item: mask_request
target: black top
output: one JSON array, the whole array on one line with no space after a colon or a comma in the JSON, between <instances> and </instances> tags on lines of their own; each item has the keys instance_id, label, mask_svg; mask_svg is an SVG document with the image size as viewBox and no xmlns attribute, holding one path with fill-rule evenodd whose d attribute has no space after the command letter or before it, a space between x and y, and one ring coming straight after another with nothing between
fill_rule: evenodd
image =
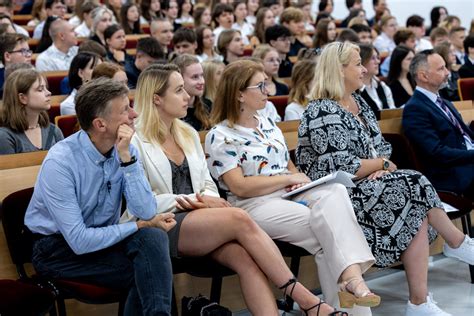
<instances>
[{"instance_id":1,"label":"black top","mask_svg":"<svg viewBox=\"0 0 474 316\"><path fill-rule=\"evenodd\" d=\"M135 60L133 59L131 60L126 61L125 66L125 70L128 80L128 87L131 89L135 89L137 84L138 78L141 72L135 65Z\"/></svg>"},{"instance_id":2,"label":"black top","mask_svg":"<svg viewBox=\"0 0 474 316\"><path fill-rule=\"evenodd\" d=\"M288 86L282 83L277 81L273 78L272 77L272 82L274 83L276 87L276 91L275 96L286 95L290 94L289 93L289 89Z\"/></svg>"},{"instance_id":3,"label":"black top","mask_svg":"<svg viewBox=\"0 0 474 316\"><path fill-rule=\"evenodd\" d=\"M178 166L173 161L169 160L171 168L172 174L172 189L174 194L190 194L194 193L190 173L189 167L186 156L182 164Z\"/></svg>"},{"instance_id":4,"label":"black top","mask_svg":"<svg viewBox=\"0 0 474 316\"><path fill-rule=\"evenodd\" d=\"M134 61L134 57L130 55L125 52L125 56L124 61L120 62L115 59L113 53L108 50L107 49L107 53L106 57L108 61L118 64L122 66L126 66L124 65L128 62L132 62Z\"/></svg>"},{"instance_id":5,"label":"black top","mask_svg":"<svg viewBox=\"0 0 474 316\"><path fill-rule=\"evenodd\" d=\"M283 60L282 61L279 67L278 73L278 77L282 78L291 77L292 72L293 64L289 59L287 55L286 58Z\"/></svg>"},{"instance_id":6,"label":"black top","mask_svg":"<svg viewBox=\"0 0 474 316\"><path fill-rule=\"evenodd\" d=\"M195 108L190 106L187 110L187 115L182 120L189 124L197 131L205 130L204 129L204 128L201 121L195 116ZM201 101L206 108L208 113L210 113L212 105L211 101L207 99L202 99Z\"/></svg>"},{"instance_id":7,"label":"black top","mask_svg":"<svg viewBox=\"0 0 474 316\"><path fill-rule=\"evenodd\" d=\"M95 34L94 35L90 37L90 40L96 41L98 43L105 47L106 47L99 37Z\"/></svg>"},{"instance_id":8,"label":"black top","mask_svg":"<svg viewBox=\"0 0 474 316\"><path fill-rule=\"evenodd\" d=\"M306 46L297 39L295 38L294 42L292 43L290 47L290 51L288 52L287 56L297 56L300 49L305 48L307 48L307 46Z\"/></svg>"},{"instance_id":9,"label":"black top","mask_svg":"<svg viewBox=\"0 0 474 316\"><path fill-rule=\"evenodd\" d=\"M410 98L411 97L409 93L404 89L399 80L395 80L395 81L389 84L390 89L391 89L395 105L398 108L404 105Z\"/></svg>"},{"instance_id":10,"label":"black top","mask_svg":"<svg viewBox=\"0 0 474 316\"><path fill-rule=\"evenodd\" d=\"M472 64L470 60L466 56L464 65L459 69L459 74L460 78L469 78L474 77L474 64Z\"/></svg>"}]
</instances>

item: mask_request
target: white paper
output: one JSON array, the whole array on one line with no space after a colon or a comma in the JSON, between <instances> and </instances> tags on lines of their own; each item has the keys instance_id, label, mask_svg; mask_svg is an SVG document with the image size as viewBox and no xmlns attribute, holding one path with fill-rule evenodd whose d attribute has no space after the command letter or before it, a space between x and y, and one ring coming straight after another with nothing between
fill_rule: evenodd
<instances>
[{"instance_id":1,"label":"white paper","mask_svg":"<svg viewBox=\"0 0 474 316\"><path fill-rule=\"evenodd\" d=\"M286 193L282 195L282 198L287 198L299 193L303 192L316 186L324 184L333 183L340 183L347 187L356 187L352 180L356 176L351 174L344 171L337 171L314 181L307 184L295 190Z\"/></svg>"},{"instance_id":2,"label":"white paper","mask_svg":"<svg viewBox=\"0 0 474 316\"><path fill-rule=\"evenodd\" d=\"M452 206L451 205L444 202L442 202L444 209L446 213L453 212L455 212L460 211L458 209Z\"/></svg>"}]
</instances>

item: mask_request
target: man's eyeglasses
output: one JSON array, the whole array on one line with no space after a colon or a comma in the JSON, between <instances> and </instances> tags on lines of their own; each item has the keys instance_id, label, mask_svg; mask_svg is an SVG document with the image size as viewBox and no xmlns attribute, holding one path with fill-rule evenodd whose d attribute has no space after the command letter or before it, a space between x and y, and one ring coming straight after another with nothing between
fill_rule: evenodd
<instances>
[{"instance_id":1,"label":"man's eyeglasses","mask_svg":"<svg viewBox=\"0 0 474 316\"><path fill-rule=\"evenodd\" d=\"M32 50L23 48L21 49L8 52L11 54L14 53L20 53L25 57L31 57L33 52Z\"/></svg>"},{"instance_id":2,"label":"man's eyeglasses","mask_svg":"<svg viewBox=\"0 0 474 316\"><path fill-rule=\"evenodd\" d=\"M286 42L284 41L294 42L294 37L290 36L281 36L283 37L279 37L278 36L277 41L279 41Z\"/></svg>"},{"instance_id":3,"label":"man's eyeglasses","mask_svg":"<svg viewBox=\"0 0 474 316\"><path fill-rule=\"evenodd\" d=\"M258 88L262 94L266 94L267 92L266 87L266 83L263 81L254 86L249 86L245 89L253 89Z\"/></svg>"}]
</instances>

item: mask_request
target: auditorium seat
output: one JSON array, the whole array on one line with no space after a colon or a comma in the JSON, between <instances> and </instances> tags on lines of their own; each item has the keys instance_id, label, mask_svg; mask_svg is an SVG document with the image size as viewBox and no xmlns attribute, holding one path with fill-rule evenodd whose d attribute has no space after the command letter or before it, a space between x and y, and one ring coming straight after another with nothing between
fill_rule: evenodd
<instances>
[{"instance_id":1,"label":"auditorium seat","mask_svg":"<svg viewBox=\"0 0 474 316\"><path fill-rule=\"evenodd\" d=\"M61 81L68 75L68 71L49 71L45 72L41 73L46 77L48 84L48 89L52 94L53 95L59 95L61 94L60 89Z\"/></svg>"},{"instance_id":2,"label":"auditorium seat","mask_svg":"<svg viewBox=\"0 0 474 316\"><path fill-rule=\"evenodd\" d=\"M458 79L458 87L459 95L461 100L474 100L474 78L460 78L462 79Z\"/></svg>"},{"instance_id":3,"label":"auditorium seat","mask_svg":"<svg viewBox=\"0 0 474 316\"><path fill-rule=\"evenodd\" d=\"M136 48L138 40L141 38L149 37L151 35L147 34L133 34L129 35L126 35L126 49L131 49Z\"/></svg>"},{"instance_id":4,"label":"auditorium seat","mask_svg":"<svg viewBox=\"0 0 474 316\"><path fill-rule=\"evenodd\" d=\"M285 113L285 109L288 103L288 95L285 95L281 96L272 96L268 97L268 101L270 101L274 104L276 109L278 113L282 119L283 120Z\"/></svg>"},{"instance_id":5,"label":"auditorium seat","mask_svg":"<svg viewBox=\"0 0 474 316\"><path fill-rule=\"evenodd\" d=\"M62 131L63 135L65 138L75 133L75 132L79 130L78 121L76 115L61 115L55 117L55 123L58 128Z\"/></svg>"},{"instance_id":6,"label":"auditorium seat","mask_svg":"<svg viewBox=\"0 0 474 316\"><path fill-rule=\"evenodd\" d=\"M30 20L34 19L33 18L31 14L21 15L19 15L15 14L12 19L15 24L22 26L26 26Z\"/></svg>"}]
</instances>

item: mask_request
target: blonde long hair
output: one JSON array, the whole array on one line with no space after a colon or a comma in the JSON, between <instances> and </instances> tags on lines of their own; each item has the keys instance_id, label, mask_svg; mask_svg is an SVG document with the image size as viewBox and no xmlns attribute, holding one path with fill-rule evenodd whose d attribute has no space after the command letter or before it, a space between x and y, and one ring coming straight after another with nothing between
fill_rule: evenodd
<instances>
[{"instance_id":1,"label":"blonde long hair","mask_svg":"<svg viewBox=\"0 0 474 316\"><path fill-rule=\"evenodd\" d=\"M223 62L216 59L207 60L202 63L203 71L205 82L204 98L205 97L213 102L214 102L216 96L218 83L216 80L216 73L220 67L225 66Z\"/></svg>"},{"instance_id":2,"label":"blonde long hair","mask_svg":"<svg viewBox=\"0 0 474 316\"><path fill-rule=\"evenodd\" d=\"M315 70L315 74L312 88L309 94L309 99L329 99L338 100L342 99L345 91L345 87L343 73L342 71L344 66L349 64L353 50L359 52L359 47L347 41L345 42L334 42L327 45L323 50L318 60Z\"/></svg>"},{"instance_id":3,"label":"blonde long hair","mask_svg":"<svg viewBox=\"0 0 474 316\"><path fill-rule=\"evenodd\" d=\"M136 124L136 130L147 140L157 145L161 145L166 139L168 132L165 124L162 120L157 107L154 102L154 95L164 96L169 86L169 78L173 72L180 73L179 68L173 64L157 64L149 67L141 73L138 80L135 98L135 109L139 115ZM193 143L193 130L189 125L177 118L173 120L171 127L171 133L177 143L184 152L190 152L194 146L188 146Z\"/></svg>"}]
</instances>

